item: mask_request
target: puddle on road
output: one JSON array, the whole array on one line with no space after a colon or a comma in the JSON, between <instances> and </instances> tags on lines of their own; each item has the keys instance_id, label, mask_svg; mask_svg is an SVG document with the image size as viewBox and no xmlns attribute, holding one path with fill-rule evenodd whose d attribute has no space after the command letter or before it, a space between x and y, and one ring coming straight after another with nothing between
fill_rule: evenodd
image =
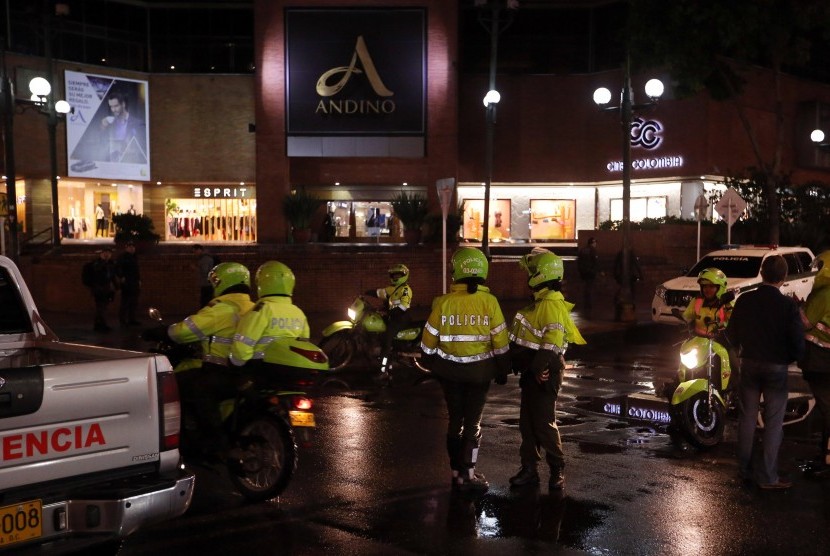
<instances>
[{"instance_id":1,"label":"puddle on road","mask_svg":"<svg viewBox=\"0 0 830 556\"><path fill-rule=\"evenodd\" d=\"M480 538L506 538L513 537L546 542L579 550L590 550L589 540L591 531L601 525L613 509L611 506L599 502L575 499L560 493L549 495L540 493L539 489L529 489L522 492L504 496L487 495L475 504L476 535Z\"/></svg>"}]
</instances>

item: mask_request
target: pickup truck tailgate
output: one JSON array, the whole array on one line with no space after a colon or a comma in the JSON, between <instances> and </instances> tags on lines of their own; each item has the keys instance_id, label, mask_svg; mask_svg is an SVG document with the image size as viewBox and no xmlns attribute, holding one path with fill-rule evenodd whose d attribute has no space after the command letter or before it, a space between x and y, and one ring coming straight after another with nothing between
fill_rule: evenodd
<instances>
[{"instance_id":1,"label":"pickup truck tailgate","mask_svg":"<svg viewBox=\"0 0 830 556\"><path fill-rule=\"evenodd\" d=\"M14 357L32 364L16 368L0 368L0 458L0 485L5 489L93 473L116 470L160 460L160 414L156 375L159 370L170 370L166 358L134 352L93 348L86 352L84 346L70 345L67 353L59 342L46 342L35 349L41 352L38 357ZM100 357L110 351L118 353L118 357Z\"/></svg>"}]
</instances>

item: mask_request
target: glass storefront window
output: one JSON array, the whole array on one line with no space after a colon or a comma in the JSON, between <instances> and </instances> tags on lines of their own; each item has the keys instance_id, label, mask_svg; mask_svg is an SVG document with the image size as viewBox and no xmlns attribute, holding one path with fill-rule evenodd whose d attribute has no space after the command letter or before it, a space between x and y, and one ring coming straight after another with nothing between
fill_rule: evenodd
<instances>
[{"instance_id":1,"label":"glass storefront window","mask_svg":"<svg viewBox=\"0 0 830 556\"><path fill-rule=\"evenodd\" d=\"M488 237L490 242L497 242L504 241L510 238L510 230L511 200L491 200L489 208L490 212ZM484 199L464 199L464 213L462 231L462 238L469 240L482 240L484 205Z\"/></svg>"},{"instance_id":2,"label":"glass storefront window","mask_svg":"<svg viewBox=\"0 0 830 556\"><path fill-rule=\"evenodd\" d=\"M392 214L391 204L388 202L380 201L378 202L354 202L353 207L355 219L355 236L359 238L375 238L386 237L397 238L401 236Z\"/></svg>"},{"instance_id":3,"label":"glass storefront window","mask_svg":"<svg viewBox=\"0 0 830 556\"><path fill-rule=\"evenodd\" d=\"M552 240L575 239L575 200L530 200L530 240Z\"/></svg>"},{"instance_id":4,"label":"glass storefront window","mask_svg":"<svg viewBox=\"0 0 830 556\"><path fill-rule=\"evenodd\" d=\"M166 222L164 228L164 238L169 241L182 240L255 242L256 238L256 201L251 199L227 198L188 198L183 199L165 199Z\"/></svg>"},{"instance_id":5,"label":"glass storefront window","mask_svg":"<svg viewBox=\"0 0 830 556\"><path fill-rule=\"evenodd\" d=\"M630 221L635 222L641 221L645 218L659 218L667 216L667 199L664 195L659 197L639 197L630 199ZM611 220L620 222L623 218L623 204L622 199L611 199Z\"/></svg>"}]
</instances>

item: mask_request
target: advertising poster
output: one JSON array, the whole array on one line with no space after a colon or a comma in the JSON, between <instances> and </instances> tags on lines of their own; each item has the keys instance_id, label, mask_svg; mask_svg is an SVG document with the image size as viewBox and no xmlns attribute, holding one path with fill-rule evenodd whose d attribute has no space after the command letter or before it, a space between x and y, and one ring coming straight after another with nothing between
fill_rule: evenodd
<instances>
[{"instance_id":1,"label":"advertising poster","mask_svg":"<svg viewBox=\"0 0 830 556\"><path fill-rule=\"evenodd\" d=\"M530 222L530 240L552 240L575 239L575 200L530 200L531 215Z\"/></svg>"},{"instance_id":2,"label":"advertising poster","mask_svg":"<svg viewBox=\"0 0 830 556\"><path fill-rule=\"evenodd\" d=\"M510 236L510 200L491 200L489 207L490 212L488 237L490 242L499 242L507 240ZM481 240L483 228L484 200L464 200L464 209L463 237L468 240Z\"/></svg>"},{"instance_id":3,"label":"advertising poster","mask_svg":"<svg viewBox=\"0 0 830 556\"><path fill-rule=\"evenodd\" d=\"M66 99L74 109L73 113L67 115L67 146L68 176L73 177L148 181L150 177L148 82L68 71L65 75Z\"/></svg>"}]
</instances>

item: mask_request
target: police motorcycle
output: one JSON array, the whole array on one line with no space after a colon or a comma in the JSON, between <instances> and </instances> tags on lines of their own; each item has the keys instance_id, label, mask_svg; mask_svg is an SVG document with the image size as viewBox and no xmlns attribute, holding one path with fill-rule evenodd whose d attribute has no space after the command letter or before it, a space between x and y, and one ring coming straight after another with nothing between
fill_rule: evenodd
<instances>
[{"instance_id":1,"label":"police motorcycle","mask_svg":"<svg viewBox=\"0 0 830 556\"><path fill-rule=\"evenodd\" d=\"M708 337L694 335L693 326L689 326L690 337L682 343L680 350L680 364L677 370L677 384L671 394L670 403L671 426L672 432L680 432L689 443L698 448L703 449L714 447L722 441L726 414L735 410L737 405L737 394L732 381L732 370L727 349L719 340L726 325L720 321L720 311L715 311L715 317L706 321ZM734 300L734 293L728 292L720 297L718 308ZM672 314L682 321L682 313L676 309Z\"/></svg>"},{"instance_id":2,"label":"police motorcycle","mask_svg":"<svg viewBox=\"0 0 830 556\"><path fill-rule=\"evenodd\" d=\"M382 313L364 295L358 295L347 310L348 320L337 321L327 326L323 331L320 346L327 356L331 370L341 370L351 363L361 358L379 366L381 373L390 373L386 376L393 376L395 368L414 369L422 378L426 378L431 372L421 364L422 353L420 349L421 336L424 325L423 321L413 323L398 332L392 340L392 349L387 357L382 357L383 341L387 325Z\"/></svg>"},{"instance_id":3,"label":"police motorcycle","mask_svg":"<svg viewBox=\"0 0 830 556\"><path fill-rule=\"evenodd\" d=\"M328 371L328 361L322 350L309 341L287 338L269 344L269 360L281 363L263 368L241 367L236 396L220 401L220 414L229 445L228 459L224 463L228 468L231 481L238 492L246 499L253 502L271 499L283 492L289 483L296 469L298 458L298 445L308 445L315 422L312 399L303 391L313 387L317 373ZM177 373L188 372L198 373L201 366L201 350L199 344L177 344L166 335L166 325L159 325L142 332L142 338L155 344L149 351L167 356ZM198 435L198 427L188 400L182 397L182 448L186 461L189 456L198 457L193 441ZM161 312L152 307L148 312L151 319L162 322Z\"/></svg>"}]
</instances>

